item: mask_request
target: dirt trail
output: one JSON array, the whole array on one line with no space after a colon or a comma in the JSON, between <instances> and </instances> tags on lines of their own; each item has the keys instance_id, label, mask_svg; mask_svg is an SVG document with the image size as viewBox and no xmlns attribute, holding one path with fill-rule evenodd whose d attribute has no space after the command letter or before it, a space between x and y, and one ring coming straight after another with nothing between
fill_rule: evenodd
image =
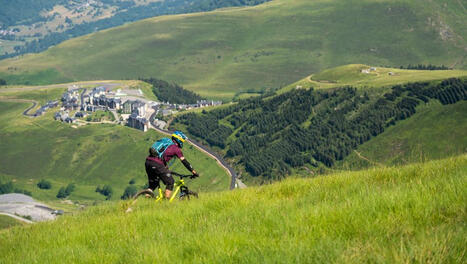
<instances>
[{"instance_id":1,"label":"dirt trail","mask_svg":"<svg viewBox=\"0 0 467 264\"><path fill-rule=\"evenodd\" d=\"M29 220L15 215L7 213L0 212L0 215L3 215L11 217L23 222L28 223L28 224L35 223L35 222Z\"/></svg>"},{"instance_id":2,"label":"dirt trail","mask_svg":"<svg viewBox=\"0 0 467 264\"><path fill-rule=\"evenodd\" d=\"M464 11L465 13L466 10L464 6L460 0L457 0L457 1Z\"/></svg>"},{"instance_id":3,"label":"dirt trail","mask_svg":"<svg viewBox=\"0 0 467 264\"><path fill-rule=\"evenodd\" d=\"M384 167L384 165L380 163L372 161L365 157L360 154L362 153L360 153L356 150L354 150L354 151L360 159L362 159L369 162L370 163L374 165L381 166L379 167Z\"/></svg>"}]
</instances>

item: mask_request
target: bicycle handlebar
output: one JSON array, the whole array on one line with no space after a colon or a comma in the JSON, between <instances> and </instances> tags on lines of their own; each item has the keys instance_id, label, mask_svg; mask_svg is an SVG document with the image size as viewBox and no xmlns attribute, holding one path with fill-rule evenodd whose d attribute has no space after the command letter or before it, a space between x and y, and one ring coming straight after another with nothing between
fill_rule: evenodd
<instances>
[{"instance_id":1,"label":"bicycle handlebar","mask_svg":"<svg viewBox=\"0 0 467 264\"><path fill-rule=\"evenodd\" d=\"M175 175L181 178L181 179L191 177L193 176L193 174L187 175L183 175L176 172L171 172L171 174Z\"/></svg>"}]
</instances>

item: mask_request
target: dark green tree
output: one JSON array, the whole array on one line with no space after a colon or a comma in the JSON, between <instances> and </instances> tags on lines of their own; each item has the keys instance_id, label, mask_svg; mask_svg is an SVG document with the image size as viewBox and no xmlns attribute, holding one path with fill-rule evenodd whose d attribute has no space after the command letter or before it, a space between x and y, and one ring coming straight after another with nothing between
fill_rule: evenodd
<instances>
[{"instance_id":1,"label":"dark green tree","mask_svg":"<svg viewBox=\"0 0 467 264\"><path fill-rule=\"evenodd\" d=\"M52 186L51 182L44 179L43 179L37 183L37 186L41 189L51 189L52 187Z\"/></svg>"}]
</instances>

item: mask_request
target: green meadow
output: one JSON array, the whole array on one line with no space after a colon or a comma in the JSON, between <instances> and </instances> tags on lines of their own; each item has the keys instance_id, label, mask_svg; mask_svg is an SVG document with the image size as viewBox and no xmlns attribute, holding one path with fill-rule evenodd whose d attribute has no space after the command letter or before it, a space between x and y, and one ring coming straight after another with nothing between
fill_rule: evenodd
<instances>
[{"instance_id":1,"label":"green meadow","mask_svg":"<svg viewBox=\"0 0 467 264\"><path fill-rule=\"evenodd\" d=\"M23 223L18 220L17 220L12 217L4 215L0 215L0 231L1 233L2 229L6 229L10 228L14 226L20 226L24 225Z\"/></svg>"},{"instance_id":2,"label":"green meadow","mask_svg":"<svg viewBox=\"0 0 467 264\"><path fill-rule=\"evenodd\" d=\"M466 19L463 4L457 0L384 0L380 1L360 0L276 0L254 7L222 9L212 12L151 18L67 41L39 54L32 54L1 61L0 66L0 78L6 79L9 83L40 84L82 80L121 79L136 79L140 77L153 77L176 82L204 96L229 100L242 95L279 89L295 81L328 68L351 63L361 63L378 66L385 65L396 67L411 64L429 64L444 65L461 69L466 68L465 53Z\"/></svg>"},{"instance_id":3,"label":"green meadow","mask_svg":"<svg viewBox=\"0 0 467 264\"><path fill-rule=\"evenodd\" d=\"M395 126L389 128L381 134L358 147L356 151L352 153L336 166L339 168L352 169L389 165L393 166L454 156L467 152L467 101L461 101L451 105L442 105L438 102L433 101L426 105L419 106L416 114L410 118L402 121Z\"/></svg>"},{"instance_id":4,"label":"green meadow","mask_svg":"<svg viewBox=\"0 0 467 264\"><path fill-rule=\"evenodd\" d=\"M351 86L359 88L376 88L408 83L413 82L432 81L450 78L467 78L467 70L412 70L381 67L376 67L360 64L350 64L329 69L316 73L282 88L277 92L282 93L298 87L305 88L326 89L347 86ZM369 70L373 67L375 70L368 73L361 72L364 70Z\"/></svg>"},{"instance_id":5,"label":"green meadow","mask_svg":"<svg viewBox=\"0 0 467 264\"><path fill-rule=\"evenodd\" d=\"M76 127L53 120L53 114L59 108L48 110L44 116L33 118L23 116L22 112L32 104L5 101L5 97L37 100L43 102L54 99L59 99L63 89L29 91L18 94L5 96L0 101L0 157L2 161L0 165L0 181L13 181L16 186L32 192L34 198L44 201L55 201L58 190L72 182L76 185L76 190L70 195L68 199L87 203L102 200L106 198L95 191L97 186L110 185L113 189L112 199L119 199L131 179L135 179L137 188L141 188L147 181L144 165L145 158L149 147L152 143L163 135L151 130L145 133L141 131L120 125L106 124L95 124ZM189 186L200 192L225 190L229 188L230 178L223 168L219 166L215 160L199 151L191 145L187 145L183 150L186 157L201 175L197 180L189 180ZM52 184L52 190L41 190L35 185L42 179L49 180ZM172 169L183 173L187 170L177 161Z\"/></svg>"},{"instance_id":6,"label":"green meadow","mask_svg":"<svg viewBox=\"0 0 467 264\"><path fill-rule=\"evenodd\" d=\"M399 167L377 168L355 172L346 172L309 179L289 179L274 184L234 191L202 194L200 199L182 202L156 204L150 200L140 200L129 215L124 212L129 202L112 202L93 207L74 215L66 215L53 222L41 223L21 228L15 227L0 234L0 262L5 263L160 263L168 262L183 263L465 263L466 230L465 232L467 177L467 155Z\"/></svg>"}]
</instances>

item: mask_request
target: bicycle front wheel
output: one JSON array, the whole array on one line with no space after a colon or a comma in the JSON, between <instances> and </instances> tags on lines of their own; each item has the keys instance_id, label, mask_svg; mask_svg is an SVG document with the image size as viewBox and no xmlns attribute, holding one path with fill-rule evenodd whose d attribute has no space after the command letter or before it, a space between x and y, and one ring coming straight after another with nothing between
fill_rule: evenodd
<instances>
[{"instance_id":1,"label":"bicycle front wheel","mask_svg":"<svg viewBox=\"0 0 467 264\"><path fill-rule=\"evenodd\" d=\"M180 195L179 199L182 200L190 200L192 198L198 198L198 193L188 190L184 192Z\"/></svg>"}]
</instances>

